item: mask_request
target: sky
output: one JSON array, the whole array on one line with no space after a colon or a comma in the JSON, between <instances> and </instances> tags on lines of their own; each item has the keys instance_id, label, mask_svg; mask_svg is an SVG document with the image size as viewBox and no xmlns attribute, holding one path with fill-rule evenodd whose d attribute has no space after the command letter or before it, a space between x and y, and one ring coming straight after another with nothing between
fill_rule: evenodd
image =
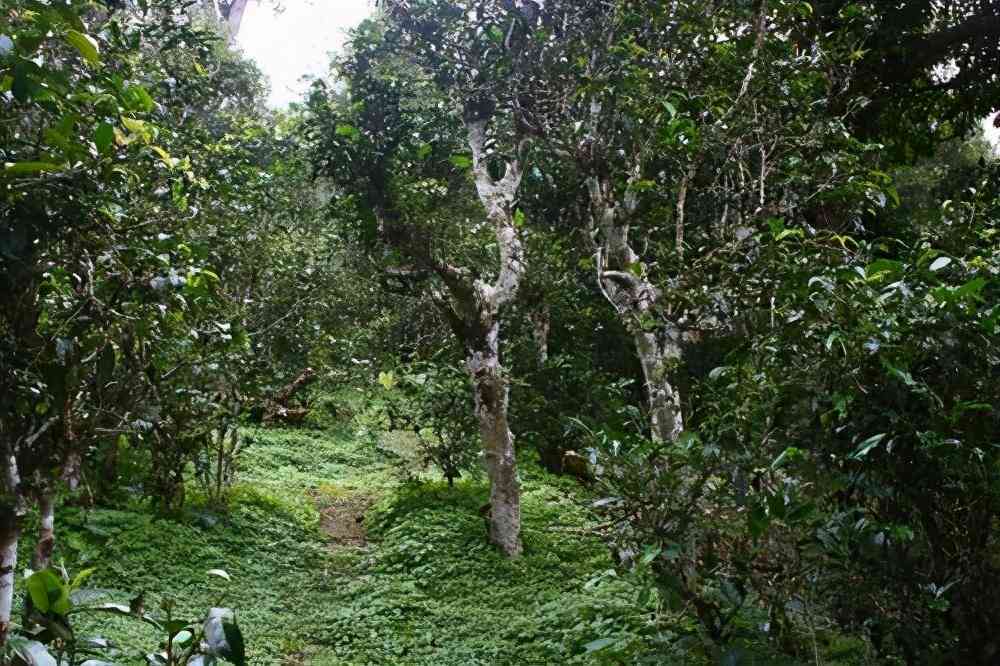
<instances>
[{"instance_id":1,"label":"sky","mask_svg":"<svg viewBox=\"0 0 1000 666\"><path fill-rule=\"evenodd\" d=\"M280 108L299 100L308 88L308 83L300 80L305 75L320 76L327 72L330 51L339 51L343 44L346 30L355 26L373 11L372 0L282 0L283 9L278 13L272 8L273 0L251 0L245 14L238 41L247 55L255 60L271 81L270 105Z\"/></svg>"}]
</instances>

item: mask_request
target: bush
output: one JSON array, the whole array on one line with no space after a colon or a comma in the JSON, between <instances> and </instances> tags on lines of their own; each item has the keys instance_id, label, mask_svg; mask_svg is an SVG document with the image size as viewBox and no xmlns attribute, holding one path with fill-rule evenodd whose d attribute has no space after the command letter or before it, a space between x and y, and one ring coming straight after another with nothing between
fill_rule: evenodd
<instances>
[{"instance_id":1,"label":"bush","mask_svg":"<svg viewBox=\"0 0 1000 666\"><path fill-rule=\"evenodd\" d=\"M475 418L468 376L460 367L423 362L401 367L395 371L381 373L379 380L382 390L378 392L378 410L391 430L406 430L416 437L419 454L423 466L433 466L440 470L450 485L463 475L479 470L480 452L478 426Z\"/></svg>"}]
</instances>

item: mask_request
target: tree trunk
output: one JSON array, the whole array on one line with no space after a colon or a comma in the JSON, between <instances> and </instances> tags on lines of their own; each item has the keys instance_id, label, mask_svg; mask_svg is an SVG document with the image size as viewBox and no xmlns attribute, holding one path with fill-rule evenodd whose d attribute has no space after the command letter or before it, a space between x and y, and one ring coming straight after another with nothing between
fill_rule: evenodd
<instances>
[{"instance_id":1,"label":"tree trunk","mask_svg":"<svg viewBox=\"0 0 1000 666\"><path fill-rule=\"evenodd\" d=\"M4 646L7 640L11 623L19 534L19 529L16 518L11 515L0 517L0 646Z\"/></svg>"},{"instance_id":2,"label":"tree trunk","mask_svg":"<svg viewBox=\"0 0 1000 666\"><path fill-rule=\"evenodd\" d=\"M657 334L639 330L633 334L646 385L651 424L651 433L655 442L672 442L678 439L683 430L683 419L679 393L669 380L670 364L680 358L680 348L668 333L664 336L668 340L659 340Z\"/></svg>"},{"instance_id":3,"label":"tree trunk","mask_svg":"<svg viewBox=\"0 0 1000 666\"><path fill-rule=\"evenodd\" d=\"M473 120L466 107L466 124L473 161L473 171L478 196L495 231L500 260L498 276L492 285L475 279L470 294L466 288L452 289L453 295L469 294L473 301L462 303L468 370L474 387L476 414L479 421L487 470L491 482L490 541L509 557L521 556L522 551L520 532L520 492L513 435L508 424L509 386L500 363L499 345L500 333L499 313L502 307L515 298L526 269L522 242L515 219L514 207L522 176L521 159L509 162L501 180L493 180L487 165L486 138L487 119ZM519 156L525 151L526 142L520 141L518 151Z\"/></svg>"},{"instance_id":4,"label":"tree trunk","mask_svg":"<svg viewBox=\"0 0 1000 666\"><path fill-rule=\"evenodd\" d=\"M2 460L3 474L2 480L4 485L3 494L0 498L0 647L6 644L11 623L14 590L17 562L17 555L21 524L25 510L16 458L10 451L4 451Z\"/></svg>"},{"instance_id":5,"label":"tree trunk","mask_svg":"<svg viewBox=\"0 0 1000 666\"><path fill-rule=\"evenodd\" d=\"M520 488L517 472L514 439L508 425L508 407L509 387L499 360L499 321L491 320L482 330L484 335L467 346L467 368L473 384L476 414L479 422L490 486L489 539L507 556L516 557L522 554L522 544L520 536Z\"/></svg>"},{"instance_id":6,"label":"tree trunk","mask_svg":"<svg viewBox=\"0 0 1000 666\"><path fill-rule=\"evenodd\" d=\"M600 232L601 240L597 251L598 285L606 299L614 306L621 320L631 331L643 372L650 415L652 439L661 442L676 441L683 429L680 393L670 380L671 366L681 358L681 333L677 326L656 310L661 293L642 271L637 275L634 267L642 267L639 257L629 243L630 218L638 206L634 194L626 194L624 202L616 202L613 183L594 176L588 179L588 187L591 198L592 231ZM656 321L656 327L650 330L649 321Z\"/></svg>"},{"instance_id":7,"label":"tree trunk","mask_svg":"<svg viewBox=\"0 0 1000 666\"><path fill-rule=\"evenodd\" d=\"M531 313L531 319L533 328L532 332L536 348L536 353L539 366L543 368L548 359L549 352L548 343L551 322L550 315L550 311L548 305L544 305Z\"/></svg>"},{"instance_id":8,"label":"tree trunk","mask_svg":"<svg viewBox=\"0 0 1000 666\"><path fill-rule=\"evenodd\" d=\"M243 17L249 0L234 0L230 6L227 18L228 30L228 37L230 44L234 43L238 36L241 26Z\"/></svg>"},{"instance_id":9,"label":"tree trunk","mask_svg":"<svg viewBox=\"0 0 1000 666\"><path fill-rule=\"evenodd\" d=\"M51 489L45 489L38 495L38 503L40 516L38 542L32 560L32 569L38 571L49 568L55 543L54 520L54 497Z\"/></svg>"}]
</instances>

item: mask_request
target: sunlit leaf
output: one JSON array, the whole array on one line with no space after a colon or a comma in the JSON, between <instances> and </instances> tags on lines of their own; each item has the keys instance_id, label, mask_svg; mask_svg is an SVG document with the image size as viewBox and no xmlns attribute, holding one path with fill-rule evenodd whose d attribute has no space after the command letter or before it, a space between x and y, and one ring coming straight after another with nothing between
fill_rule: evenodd
<instances>
[{"instance_id":1,"label":"sunlit leaf","mask_svg":"<svg viewBox=\"0 0 1000 666\"><path fill-rule=\"evenodd\" d=\"M83 33L73 30L68 30L66 37L66 41L78 50L87 63L93 66L100 65L100 56L98 44L95 39Z\"/></svg>"}]
</instances>

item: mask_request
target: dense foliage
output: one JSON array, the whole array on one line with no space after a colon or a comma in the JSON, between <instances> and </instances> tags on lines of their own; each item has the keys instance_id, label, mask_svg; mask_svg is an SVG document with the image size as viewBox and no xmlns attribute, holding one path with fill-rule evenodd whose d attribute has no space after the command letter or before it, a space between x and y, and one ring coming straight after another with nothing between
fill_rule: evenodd
<instances>
[{"instance_id":1,"label":"dense foliage","mask_svg":"<svg viewBox=\"0 0 1000 666\"><path fill-rule=\"evenodd\" d=\"M284 663L996 663L1000 566L1000 167L995 150L974 133L996 104L1000 11L994 2L382 0L303 101L282 112L264 108L265 80L232 46L246 2L5 0L0 18L0 663Z\"/></svg>"}]
</instances>

